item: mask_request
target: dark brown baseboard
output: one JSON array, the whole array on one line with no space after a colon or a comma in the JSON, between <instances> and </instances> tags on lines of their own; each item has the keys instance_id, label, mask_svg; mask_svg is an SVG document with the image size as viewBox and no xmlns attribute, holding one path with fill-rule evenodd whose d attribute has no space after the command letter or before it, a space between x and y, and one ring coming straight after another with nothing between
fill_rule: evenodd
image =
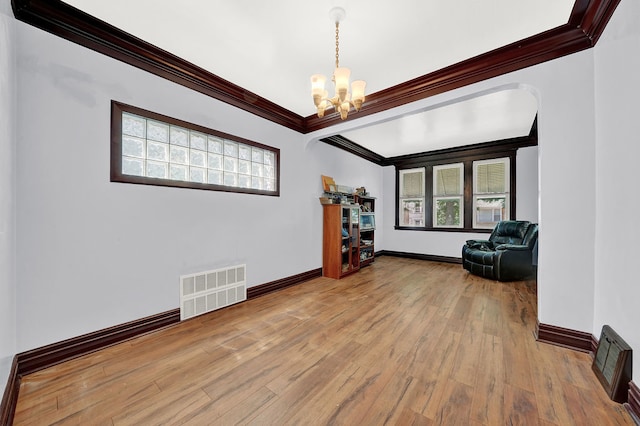
<instances>
[{"instance_id":1,"label":"dark brown baseboard","mask_svg":"<svg viewBox=\"0 0 640 426\"><path fill-rule=\"evenodd\" d=\"M444 256L432 255L416 253L402 252L385 250L379 251L381 252L376 252L376 256L390 256L415 259L431 261L440 262L462 264L462 258Z\"/></svg>"},{"instance_id":2,"label":"dark brown baseboard","mask_svg":"<svg viewBox=\"0 0 640 426\"><path fill-rule=\"evenodd\" d=\"M598 342L596 337L588 333L573 330L546 324L538 323L537 332L537 340L543 342L548 343L567 348L584 352L588 352L593 356L597 350ZM623 404L632 417L636 424L640 426L640 389L633 381L629 381L628 402Z\"/></svg>"},{"instance_id":3,"label":"dark brown baseboard","mask_svg":"<svg viewBox=\"0 0 640 426\"><path fill-rule=\"evenodd\" d=\"M66 340L18 354L18 376L23 376L60 363L125 341L138 336L175 324L180 322L180 312L178 308L161 313ZM321 268L313 270L247 289L247 295L249 299L314 278L321 276Z\"/></svg>"},{"instance_id":4,"label":"dark brown baseboard","mask_svg":"<svg viewBox=\"0 0 640 426\"><path fill-rule=\"evenodd\" d=\"M595 346L594 345L595 338L592 334L541 323L537 323L537 340L541 342L547 343L575 350L590 353L594 353L597 346L597 340Z\"/></svg>"},{"instance_id":5,"label":"dark brown baseboard","mask_svg":"<svg viewBox=\"0 0 640 426\"><path fill-rule=\"evenodd\" d=\"M307 281L322 276L322 269L319 268L267 283L252 287L247 289L247 298L250 299L281 289Z\"/></svg>"},{"instance_id":6,"label":"dark brown baseboard","mask_svg":"<svg viewBox=\"0 0 640 426\"><path fill-rule=\"evenodd\" d=\"M18 373L20 377L60 363L122 342L141 335L178 323L180 319L179 308L111 327L24 352L18 354Z\"/></svg>"},{"instance_id":7,"label":"dark brown baseboard","mask_svg":"<svg viewBox=\"0 0 640 426\"><path fill-rule=\"evenodd\" d=\"M628 402L624 404L625 408L627 409L637 425L640 425L640 389L633 381L629 382Z\"/></svg>"},{"instance_id":8,"label":"dark brown baseboard","mask_svg":"<svg viewBox=\"0 0 640 426\"><path fill-rule=\"evenodd\" d=\"M20 385L20 380L18 374L18 365L17 356L14 356L7 383L3 397L0 406L0 425L11 425L13 422L18 396Z\"/></svg>"},{"instance_id":9,"label":"dark brown baseboard","mask_svg":"<svg viewBox=\"0 0 640 426\"><path fill-rule=\"evenodd\" d=\"M142 335L176 324L180 322L180 312L178 308L168 311L62 341L21 353L15 355L0 407L0 425L10 425L13 419L17 402L21 378L26 375L81 356L112 346ZM253 287L247 288L247 297L250 299L321 276L323 271L319 268L313 270Z\"/></svg>"}]
</instances>

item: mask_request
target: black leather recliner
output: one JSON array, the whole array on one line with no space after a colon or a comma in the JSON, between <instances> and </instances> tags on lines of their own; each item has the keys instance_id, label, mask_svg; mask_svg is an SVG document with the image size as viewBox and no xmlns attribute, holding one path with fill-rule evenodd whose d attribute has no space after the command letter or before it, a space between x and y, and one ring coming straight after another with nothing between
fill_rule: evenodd
<instances>
[{"instance_id":1,"label":"black leather recliner","mask_svg":"<svg viewBox=\"0 0 640 426\"><path fill-rule=\"evenodd\" d=\"M538 236L538 225L527 221L512 221L501 221L495 227L488 240L468 240L462 249L463 268L476 275L501 281L509 281L523 279L533 274L535 270L532 262L533 252Z\"/></svg>"}]
</instances>

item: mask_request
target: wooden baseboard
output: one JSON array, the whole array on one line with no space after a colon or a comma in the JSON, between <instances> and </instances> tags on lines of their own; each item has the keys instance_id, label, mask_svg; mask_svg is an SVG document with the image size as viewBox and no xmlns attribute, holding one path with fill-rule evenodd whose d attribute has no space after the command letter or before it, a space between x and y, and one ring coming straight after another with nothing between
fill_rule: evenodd
<instances>
[{"instance_id":1,"label":"wooden baseboard","mask_svg":"<svg viewBox=\"0 0 640 426\"><path fill-rule=\"evenodd\" d=\"M379 252L376 252L375 256L390 256L423 260L439 262L451 263L462 264L462 259L455 257L442 256L423 254L417 253L401 252L395 251L383 250Z\"/></svg>"},{"instance_id":2,"label":"wooden baseboard","mask_svg":"<svg viewBox=\"0 0 640 426\"><path fill-rule=\"evenodd\" d=\"M11 425L14 415L22 376L26 375L80 356L85 355L154 331L176 324L180 322L180 312L178 308L168 311L62 341L14 355L13 363L0 407L0 425ZM318 268L313 270L246 289L249 299L315 278L322 276L322 269Z\"/></svg>"},{"instance_id":3,"label":"wooden baseboard","mask_svg":"<svg viewBox=\"0 0 640 426\"><path fill-rule=\"evenodd\" d=\"M640 425L640 389L633 381L629 382L628 402L624 404L625 408L627 409L637 425Z\"/></svg>"},{"instance_id":4,"label":"wooden baseboard","mask_svg":"<svg viewBox=\"0 0 640 426\"><path fill-rule=\"evenodd\" d=\"M247 298L250 299L281 289L307 281L322 276L322 268L319 268L267 283L252 287L247 289Z\"/></svg>"},{"instance_id":5,"label":"wooden baseboard","mask_svg":"<svg viewBox=\"0 0 640 426\"><path fill-rule=\"evenodd\" d=\"M94 332L65 340L18 354L18 376L26 375L60 363L122 342L141 335L178 323L180 319L179 309L172 310Z\"/></svg>"},{"instance_id":6,"label":"wooden baseboard","mask_svg":"<svg viewBox=\"0 0 640 426\"><path fill-rule=\"evenodd\" d=\"M138 336L175 324L180 322L180 312L178 308L161 313L66 340L18 354L18 375L23 376L77 357L117 344ZM247 289L247 295L249 299L314 278L321 276L321 268L313 270Z\"/></svg>"},{"instance_id":7,"label":"wooden baseboard","mask_svg":"<svg viewBox=\"0 0 640 426\"><path fill-rule=\"evenodd\" d=\"M543 342L579 351L590 353L595 353L595 349L597 346L597 341L593 335L589 333L578 331L541 323L537 323L537 340Z\"/></svg>"},{"instance_id":8,"label":"wooden baseboard","mask_svg":"<svg viewBox=\"0 0 640 426\"><path fill-rule=\"evenodd\" d=\"M20 385L20 378L18 374L18 365L17 356L14 356L7 383L0 406L0 425L12 425L17 402Z\"/></svg>"},{"instance_id":9,"label":"wooden baseboard","mask_svg":"<svg viewBox=\"0 0 640 426\"><path fill-rule=\"evenodd\" d=\"M543 342L584 352L588 352L593 356L597 350L598 342L596 337L588 333L567 329L546 324L538 323L537 340ZM629 381L628 402L624 403L624 406L630 414L636 424L640 426L640 389L633 381Z\"/></svg>"}]
</instances>

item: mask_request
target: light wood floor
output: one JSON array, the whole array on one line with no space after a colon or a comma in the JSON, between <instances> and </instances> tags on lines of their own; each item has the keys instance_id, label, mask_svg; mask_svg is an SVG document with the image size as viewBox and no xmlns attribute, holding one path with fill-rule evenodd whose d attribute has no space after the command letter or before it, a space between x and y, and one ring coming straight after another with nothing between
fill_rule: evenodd
<instances>
[{"instance_id":1,"label":"light wood floor","mask_svg":"<svg viewBox=\"0 0 640 426\"><path fill-rule=\"evenodd\" d=\"M536 342L536 282L500 283L469 275L459 265L386 257L381 257L372 265L343 280L319 278L153 333L23 378L14 425L80 424L85 425L228 425L239 424L264 425L410 425L634 425L624 407L610 401L591 370L590 355Z\"/></svg>"}]
</instances>

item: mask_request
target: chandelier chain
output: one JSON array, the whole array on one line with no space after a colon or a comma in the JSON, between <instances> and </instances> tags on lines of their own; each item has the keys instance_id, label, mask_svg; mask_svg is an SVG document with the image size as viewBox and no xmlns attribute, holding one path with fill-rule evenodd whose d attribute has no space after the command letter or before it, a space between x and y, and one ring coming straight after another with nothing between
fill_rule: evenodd
<instances>
[{"instance_id":1,"label":"chandelier chain","mask_svg":"<svg viewBox=\"0 0 640 426\"><path fill-rule=\"evenodd\" d=\"M336 25L335 36L336 43L336 47L335 52L336 50L335 57L335 67L339 69L339 23L337 20L335 24Z\"/></svg>"}]
</instances>

